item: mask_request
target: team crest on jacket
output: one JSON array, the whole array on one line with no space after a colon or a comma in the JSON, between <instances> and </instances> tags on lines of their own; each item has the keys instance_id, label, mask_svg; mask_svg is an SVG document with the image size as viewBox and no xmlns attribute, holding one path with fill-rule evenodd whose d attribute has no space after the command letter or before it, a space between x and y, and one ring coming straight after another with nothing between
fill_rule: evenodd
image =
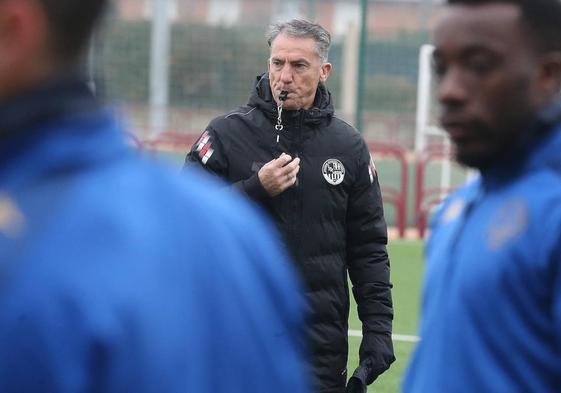
<instances>
[{"instance_id":1,"label":"team crest on jacket","mask_svg":"<svg viewBox=\"0 0 561 393\"><path fill-rule=\"evenodd\" d=\"M526 200L515 198L501 205L491 218L491 224L489 228L487 237L488 245L491 250L497 250L503 247L509 241L522 233L527 228L529 212L528 206Z\"/></svg>"},{"instance_id":2,"label":"team crest on jacket","mask_svg":"<svg viewBox=\"0 0 561 393\"><path fill-rule=\"evenodd\" d=\"M334 185L338 185L342 183L344 179L345 175L345 168L341 161L337 159L329 159L324 162L322 168L322 172L325 179L328 183Z\"/></svg>"},{"instance_id":3,"label":"team crest on jacket","mask_svg":"<svg viewBox=\"0 0 561 393\"><path fill-rule=\"evenodd\" d=\"M442 219L443 224L447 224L457 219L461 214L464 209L466 203L463 198L457 198L451 202L444 212Z\"/></svg>"},{"instance_id":4,"label":"team crest on jacket","mask_svg":"<svg viewBox=\"0 0 561 393\"><path fill-rule=\"evenodd\" d=\"M4 195L0 195L0 235L4 235L11 238L14 238L21 234L24 228L25 224L24 217L15 204L10 198Z\"/></svg>"}]
</instances>

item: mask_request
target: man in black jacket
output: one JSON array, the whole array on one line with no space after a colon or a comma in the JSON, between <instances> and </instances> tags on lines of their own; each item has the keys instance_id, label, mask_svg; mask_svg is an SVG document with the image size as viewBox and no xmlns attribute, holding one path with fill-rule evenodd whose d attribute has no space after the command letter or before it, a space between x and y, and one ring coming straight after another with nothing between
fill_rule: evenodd
<instances>
[{"instance_id":1,"label":"man in black jacket","mask_svg":"<svg viewBox=\"0 0 561 393\"><path fill-rule=\"evenodd\" d=\"M259 77L248 104L212 121L186 157L186 166L194 164L220 176L265 208L276 222L307 286L307 299L310 307L308 332L312 359L311 369L316 381L315 391L320 393L365 392L367 385L388 368L394 360L391 332L393 314L389 276L390 268L386 250L387 234L377 173L366 145L361 136L354 128L335 116L331 96L324 84L331 71L331 64L327 62L330 34L319 25L301 19L272 25L267 36L272 53L268 61L268 73ZM360 349L360 365L347 385L346 371L348 351L347 339L349 306L347 270L351 279L360 318L363 324L363 337Z\"/></svg>"}]
</instances>

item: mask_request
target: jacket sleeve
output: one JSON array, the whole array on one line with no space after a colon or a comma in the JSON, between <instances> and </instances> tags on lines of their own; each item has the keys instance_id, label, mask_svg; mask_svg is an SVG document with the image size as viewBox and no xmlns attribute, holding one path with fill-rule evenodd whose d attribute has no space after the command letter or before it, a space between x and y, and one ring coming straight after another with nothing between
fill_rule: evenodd
<instances>
[{"instance_id":1,"label":"jacket sleeve","mask_svg":"<svg viewBox=\"0 0 561 393\"><path fill-rule=\"evenodd\" d=\"M367 380L368 385L379 375L385 371L395 359L391 337L393 313L391 291L389 258L386 250L387 238L387 229L384 217L381 193L375 167L366 145L362 140L357 174L349 196L347 215L347 262L354 295L358 308L358 314L362 323L363 337L359 352L361 365L367 364L370 370Z\"/></svg>"},{"instance_id":2,"label":"jacket sleeve","mask_svg":"<svg viewBox=\"0 0 561 393\"><path fill-rule=\"evenodd\" d=\"M227 180L228 176L228 158L220 140L217 136L215 130L209 126L201 135L192 146L185 159L184 169L189 169L193 167L197 167Z\"/></svg>"},{"instance_id":3,"label":"jacket sleeve","mask_svg":"<svg viewBox=\"0 0 561 393\"><path fill-rule=\"evenodd\" d=\"M185 159L184 170L197 167L220 177L234 188L256 201L261 202L269 196L260 181L257 172L253 174L250 178L236 181L232 181L229 174L230 158L228 154L229 149L225 145L213 127L210 124L191 148Z\"/></svg>"}]
</instances>

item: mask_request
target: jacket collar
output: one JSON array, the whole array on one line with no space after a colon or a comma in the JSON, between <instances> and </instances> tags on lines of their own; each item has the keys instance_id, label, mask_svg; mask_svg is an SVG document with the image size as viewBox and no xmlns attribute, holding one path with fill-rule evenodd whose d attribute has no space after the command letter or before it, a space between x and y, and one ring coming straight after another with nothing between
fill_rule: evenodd
<instances>
[{"instance_id":1,"label":"jacket collar","mask_svg":"<svg viewBox=\"0 0 561 393\"><path fill-rule=\"evenodd\" d=\"M334 110L330 92L324 84L320 83L317 90L313 107L307 110L283 110L283 122L287 124L293 123L299 120L302 115L303 123L310 125L318 125L324 122L329 122L334 114ZM276 121L278 113L277 105L273 98L267 73L258 76L253 90L250 96L248 105L260 109L272 122Z\"/></svg>"},{"instance_id":2,"label":"jacket collar","mask_svg":"<svg viewBox=\"0 0 561 393\"><path fill-rule=\"evenodd\" d=\"M0 104L0 183L22 182L40 172L45 173L65 168L76 167L123 156L128 150L124 142L120 126L111 112L102 108L89 89L84 78L75 75L70 77L59 78Z\"/></svg>"},{"instance_id":3,"label":"jacket collar","mask_svg":"<svg viewBox=\"0 0 561 393\"><path fill-rule=\"evenodd\" d=\"M535 170L545 167L554 167L561 173L561 128L561 99L556 99L536 115L521 137L518 143L493 166L482 172L483 185L487 188L497 186L516 178L523 172Z\"/></svg>"},{"instance_id":4,"label":"jacket collar","mask_svg":"<svg viewBox=\"0 0 561 393\"><path fill-rule=\"evenodd\" d=\"M37 125L69 115L90 111L98 107L97 102L87 85L86 78L74 71L68 76L55 78L31 90L22 93L16 96L0 102L0 144L4 144L8 140L21 137L35 129Z\"/></svg>"}]
</instances>

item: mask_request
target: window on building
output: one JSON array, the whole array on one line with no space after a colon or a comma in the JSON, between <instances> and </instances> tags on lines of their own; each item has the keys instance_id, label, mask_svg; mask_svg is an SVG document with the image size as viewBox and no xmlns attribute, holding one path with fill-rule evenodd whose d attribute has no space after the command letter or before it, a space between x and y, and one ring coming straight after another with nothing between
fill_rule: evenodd
<instances>
[{"instance_id":1,"label":"window on building","mask_svg":"<svg viewBox=\"0 0 561 393\"><path fill-rule=\"evenodd\" d=\"M353 24L357 27L360 23L360 13L359 4L355 3L342 2L338 2L335 6L335 11L333 17L333 36L342 36L346 34L348 30L349 25Z\"/></svg>"},{"instance_id":2,"label":"window on building","mask_svg":"<svg viewBox=\"0 0 561 393\"><path fill-rule=\"evenodd\" d=\"M144 0L144 17L147 19L151 19L153 15L153 7L157 6L162 1L167 2L168 10L168 18L173 21L178 19L178 13L177 0Z\"/></svg>"},{"instance_id":3,"label":"window on building","mask_svg":"<svg viewBox=\"0 0 561 393\"><path fill-rule=\"evenodd\" d=\"M302 16L301 7L301 0L273 0L272 12L271 19L274 22L287 20L300 17Z\"/></svg>"},{"instance_id":4,"label":"window on building","mask_svg":"<svg viewBox=\"0 0 561 393\"><path fill-rule=\"evenodd\" d=\"M235 25L238 21L240 16L241 8L240 0L210 0L209 5L208 11L208 15L207 19L209 24L213 25L230 26Z\"/></svg>"}]
</instances>

